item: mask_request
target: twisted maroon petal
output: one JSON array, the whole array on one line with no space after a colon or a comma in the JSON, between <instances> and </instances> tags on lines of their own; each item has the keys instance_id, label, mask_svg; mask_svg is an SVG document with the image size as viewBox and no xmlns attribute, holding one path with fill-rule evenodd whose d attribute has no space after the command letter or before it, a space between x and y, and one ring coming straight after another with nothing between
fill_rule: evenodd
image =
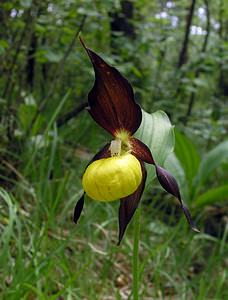
<instances>
[{"instance_id":1,"label":"twisted maroon petal","mask_svg":"<svg viewBox=\"0 0 228 300\"><path fill-rule=\"evenodd\" d=\"M135 138L131 138L130 140L131 148L131 153L137 157L140 160L154 165L156 169L156 174L159 182L164 189L169 193L176 197L179 201L182 209L188 222L190 225L191 229L197 232L199 232L199 231L194 224L189 210L182 200L180 194L179 187L175 179L168 171L156 164L154 160L150 150L144 143L139 140Z\"/></svg>"},{"instance_id":2,"label":"twisted maroon petal","mask_svg":"<svg viewBox=\"0 0 228 300\"><path fill-rule=\"evenodd\" d=\"M126 78L121 75L118 70L106 63L103 59L90 49L86 47L81 38L80 40L87 53L93 65L95 73L95 82L93 87L89 93L88 96L89 109L88 110L90 114L96 122L114 136L119 130L125 130L131 134L132 134L137 130L141 123L142 117L141 107L135 102L133 90L131 85Z\"/></svg>"},{"instance_id":3,"label":"twisted maroon petal","mask_svg":"<svg viewBox=\"0 0 228 300\"><path fill-rule=\"evenodd\" d=\"M111 154L110 147L111 143L107 143L104 147L100 149L98 153L96 153L94 157L92 159L87 166L88 168L88 165L95 161L103 158L107 158L111 156Z\"/></svg>"},{"instance_id":4,"label":"twisted maroon petal","mask_svg":"<svg viewBox=\"0 0 228 300\"><path fill-rule=\"evenodd\" d=\"M124 235L125 231L135 212L139 204L145 185L147 174L146 169L144 163L140 161L142 173L142 180L140 185L136 191L132 194L120 200L119 215L119 238L118 245L119 245Z\"/></svg>"},{"instance_id":5,"label":"twisted maroon petal","mask_svg":"<svg viewBox=\"0 0 228 300\"><path fill-rule=\"evenodd\" d=\"M76 204L74 211L73 220L76 223L76 225L79 219L84 206L84 197L85 193L83 193L83 194Z\"/></svg>"},{"instance_id":6,"label":"twisted maroon petal","mask_svg":"<svg viewBox=\"0 0 228 300\"><path fill-rule=\"evenodd\" d=\"M136 138L132 138L130 139L131 153L135 156L140 160L150 164L155 164L152 154L149 148L142 142Z\"/></svg>"},{"instance_id":7,"label":"twisted maroon petal","mask_svg":"<svg viewBox=\"0 0 228 300\"><path fill-rule=\"evenodd\" d=\"M175 179L168 171L161 167L156 165L156 171L157 177L162 187L169 193L176 197L179 201L182 209L191 228L193 230L196 232L200 232L199 231L194 224L190 213L187 207L183 202L181 198L181 197L178 185Z\"/></svg>"}]
</instances>

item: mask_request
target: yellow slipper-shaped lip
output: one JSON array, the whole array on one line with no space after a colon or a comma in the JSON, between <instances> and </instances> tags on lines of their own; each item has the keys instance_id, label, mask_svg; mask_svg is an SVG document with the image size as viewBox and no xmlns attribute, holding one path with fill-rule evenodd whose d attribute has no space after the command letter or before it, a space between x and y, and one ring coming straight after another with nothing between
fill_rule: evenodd
<instances>
[{"instance_id":1,"label":"yellow slipper-shaped lip","mask_svg":"<svg viewBox=\"0 0 228 300\"><path fill-rule=\"evenodd\" d=\"M119 199L125 197L134 193L140 184L142 179L142 174L141 167L140 163L136 157L129 153L123 155L106 158L98 160L90 164L87 168L83 176L82 183L83 187L85 191L92 199L100 201L111 201Z\"/></svg>"}]
</instances>

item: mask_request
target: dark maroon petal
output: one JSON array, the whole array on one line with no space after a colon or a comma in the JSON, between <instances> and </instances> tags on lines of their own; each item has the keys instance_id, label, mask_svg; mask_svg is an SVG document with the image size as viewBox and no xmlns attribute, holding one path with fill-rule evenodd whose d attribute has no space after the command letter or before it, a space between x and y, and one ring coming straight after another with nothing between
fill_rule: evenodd
<instances>
[{"instance_id":1,"label":"dark maroon petal","mask_svg":"<svg viewBox=\"0 0 228 300\"><path fill-rule=\"evenodd\" d=\"M94 155L94 156L89 162L86 166L85 169L93 162L100 159L105 158L107 158L111 156L111 154L110 147L111 143L107 143L104 147L99 150L99 152Z\"/></svg>"},{"instance_id":2,"label":"dark maroon petal","mask_svg":"<svg viewBox=\"0 0 228 300\"><path fill-rule=\"evenodd\" d=\"M155 163L150 150L145 144L136 138L132 138L130 139L131 149L131 154L135 155L138 159L147 163L151 164L155 164Z\"/></svg>"},{"instance_id":3,"label":"dark maroon petal","mask_svg":"<svg viewBox=\"0 0 228 300\"><path fill-rule=\"evenodd\" d=\"M95 73L95 82L93 87L88 96L89 109L88 110L91 115L96 122L114 136L119 131L124 129L131 134L135 132L141 124L142 114L140 106L135 102L133 90L128 80L121 75L118 70L108 64L99 56L94 52L85 46L81 38L79 39L87 52L93 65Z\"/></svg>"},{"instance_id":4,"label":"dark maroon petal","mask_svg":"<svg viewBox=\"0 0 228 300\"><path fill-rule=\"evenodd\" d=\"M120 200L119 215L119 238L118 245L119 245L124 235L126 229L134 214L136 209L137 209L139 203L144 189L147 175L144 163L140 162L141 163L142 175L142 180L140 185L136 191L132 194Z\"/></svg>"},{"instance_id":5,"label":"dark maroon petal","mask_svg":"<svg viewBox=\"0 0 228 300\"><path fill-rule=\"evenodd\" d=\"M92 159L89 164L94 161L104 158L107 158L111 156L110 146L111 144L112 143L108 143L96 154L95 155Z\"/></svg>"},{"instance_id":6,"label":"dark maroon petal","mask_svg":"<svg viewBox=\"0 0 228 300\"><path fill-rule=\"evenodd\" d=\"M83 194L76 204L74 211L73 221L77 224L78 220L80 217L81 213L83 209L84 203L84 197L85 193L83 193Z\"/></svg>"},{"instance_id":7,"label":"dark maroon petal","mask_svg":"<svg viewBox=\"0 0 228 300\"><path fill-rule=\"evenodd\" d=\"M173 195L179 199L180 199L180 194L178 185L174 177L166 170L161 167L156 165L156 169L157 177L160 183L165 190L169 193Z\"/></svg>"},{"instance_id":8,"label":"dark maroon petal","mask_svg":"<svg viewBox=\"0 0 228 300\"><path fill-rule=\"evenodd\" d=\"M87 164L85 169L93 162L100 159L105 158L107 158L111 156L111 154L110 147L111 143L107 143L103 148L99 150L99 152L95 154L93 158L90 160L88 164Z\"/></svg>"},{"instance_id":9,"label":"dark maroon petal","mask_svg":"<svg viewBox=\"0 0 228 300\"><path fill-rule=\"evenodd\" d=\"M166 170L161 167L156 165L156 169L157 177L162 187L169 193L175 196L179 201L181 205L181 207L185 215L187 220L191 227L193 231L199 232L199 231L195 226L190 213L188 209L181 199L181 197L178 185L174 177Z\"/></svg>"}]
</instances>

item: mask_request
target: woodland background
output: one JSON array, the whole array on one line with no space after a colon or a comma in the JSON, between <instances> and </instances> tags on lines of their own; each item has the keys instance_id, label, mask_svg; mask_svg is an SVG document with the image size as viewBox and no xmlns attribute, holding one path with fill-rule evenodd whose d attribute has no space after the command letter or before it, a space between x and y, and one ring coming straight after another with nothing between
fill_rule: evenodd
<instances>
[{"instance_id":1,"label":"woodland background","mask_svg":"<svg viewBox=\"0 0 228 300\"><path fill-rule=\"evenodd\" d=\"M0 299L91 299L95 300L132 299L131 290L132 223L130 225L122 245L117 248L117 217L118 203L104 204L86 200L86 208L77 227L72 221L74 207L82 192L81 176L88 161L110 137L94 123L86 111L87 95L93 84L94 76L92 66L78 39L79 32L88 45L129 79L133 86L137 100L148 113L165 110L175 128L175 152L168 167L174 174L180 185L182 193L201 231L198 235L191 232L175 200L161 189L156 181L145 191L142 204L140 251L140 299L179 299L210 300L228 299L228 249L227 245L228 221L227 213L228 185L228 8L227 0L180 0L176 1L126 0L59 0L53 1L20 0L0 1L0 195Z\"/></svg>"}]
</instances>

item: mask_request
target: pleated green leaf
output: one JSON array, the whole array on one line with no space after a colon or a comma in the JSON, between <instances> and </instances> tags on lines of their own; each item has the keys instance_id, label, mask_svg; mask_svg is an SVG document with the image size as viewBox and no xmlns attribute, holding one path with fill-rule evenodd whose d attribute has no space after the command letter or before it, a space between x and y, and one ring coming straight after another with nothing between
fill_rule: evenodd
<instances>
[{"instance_id":1,"label":"pleated green leaf","mask_svg":"<svg viewBox=\"0 0 228 300\"><path fill-rule=\"evenodd\" d=\"M228 161L228 141L224 141L218 145L206 154L203 158L199 166L199 168L195 182L196 189L199 189L203 182L205 182L207 178L211 175L211 173L225 162Z\"/></svg>"},{"instance_id":2,"label":"pleated green leaf","mask_svg":"<svg viewBox=\"0 0 228 300\"><path fill-rule=\"evenodd\" d=\"M200 208L207 205L210 205L221 202L228 201L228 184L226 185L217 187L209 190L198 197L194 202L194 206L198 208Z\"/></svg>"},{"instance_id":3,"label":"pleated green leaf","mask_svg":"<svg viewBox=\"0 0 228 300\"><path fill-rule=\"evenodd\" d=\"M200 157L195 145L194 144L191 140L177 130L175 128L175 138L176 142L175 149L175 153L183 168L185 173L189 190L191 190L193 180L198 170L200 159Z\"/></svg>"},{"instance_id":4,"label":"pleated green leaf","mask_svg":"<svg viewBox=\"0 0 228 300\"><path fill-rule=\"evenodd\" d=\"M166 113L160 110L150 114L142 110L142 121L140 126L135 135L139 139L147 145L151 151L155 162L161 166L163 166L166 159L168 155L174 151L175 140L173 127ZM149 184L155 177L155 173L154 166L147 166L148 171L147 184Z\"/></svg>"}]
</instances>

